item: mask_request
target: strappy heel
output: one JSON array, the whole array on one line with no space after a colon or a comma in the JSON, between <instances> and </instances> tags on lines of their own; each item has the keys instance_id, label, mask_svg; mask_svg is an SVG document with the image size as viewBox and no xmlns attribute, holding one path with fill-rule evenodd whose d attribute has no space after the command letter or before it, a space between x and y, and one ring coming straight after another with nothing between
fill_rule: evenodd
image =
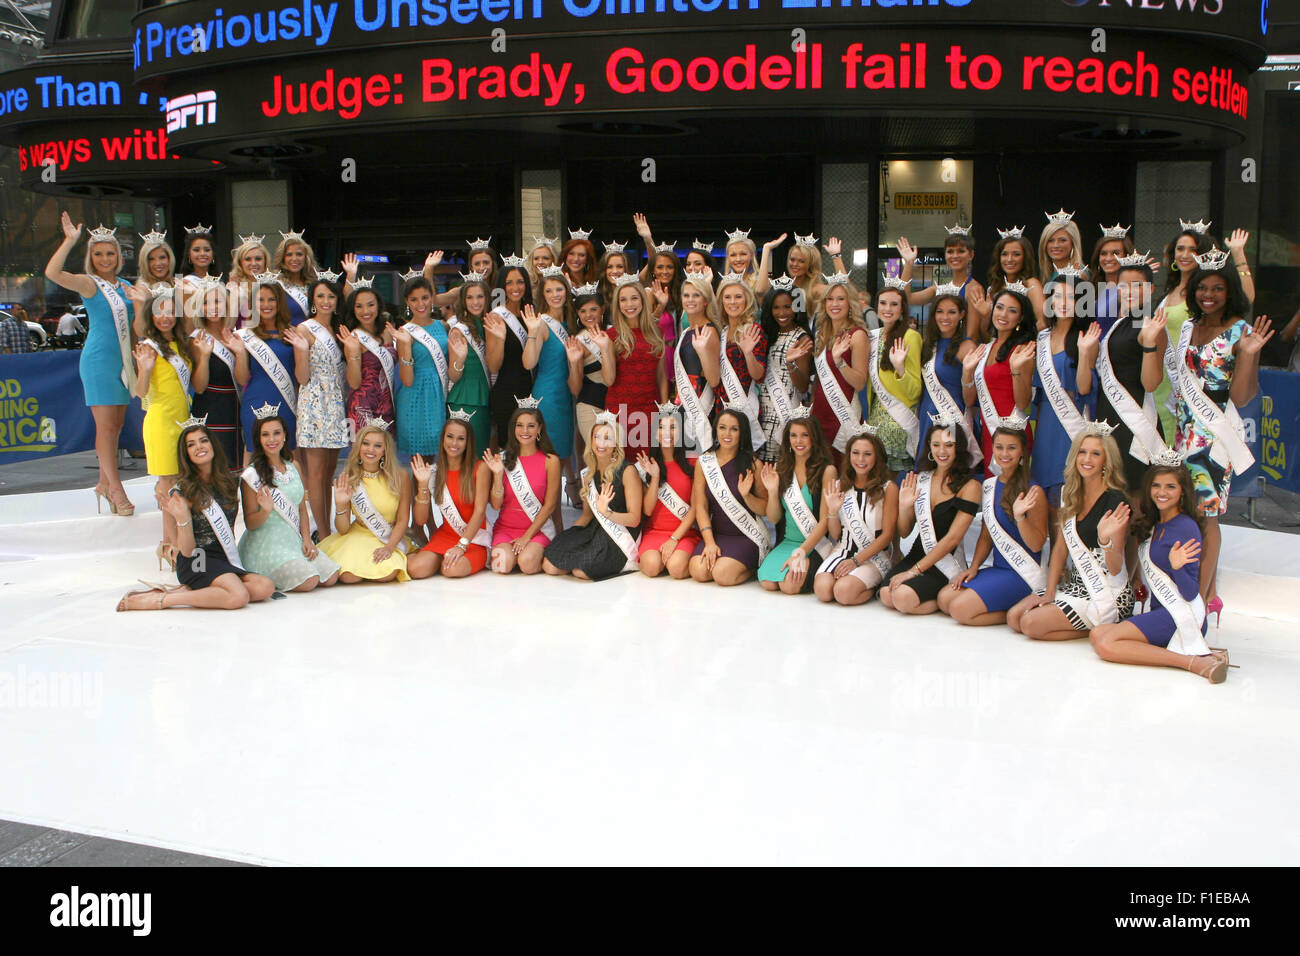
<instances>
[{"instance_id":1,"label":"strappy heel","mask_svg":"<svg viewBox=\"0 0 1300 956\"><path fill-rule=\"evenodd\" d=\"M96 485L93 489L97 503L97 514L102 514L102 505L107 501L110 507L110 513L113 513L113 506L111 501L107 496L107 489L101 485Z\"/></svg>"},{"instance_id":2,"label":"strappy heel","mask_svg":"<svg viewBox=\"0 0 1300 956\"><path fill-rule=\"evenodd\" d=\"M1229 651L1225 648L1210 647L1211 655L1220 659L1231 668L1239 668L1239 665L1231 664L1229 660Z\"/></svg>"},{"instance_id":3,"label":"strappy heel","mask_svg":"<svg viewBox=\"0 0 1300 956\"><path fill-rule=\"evenodd\" d=\"M161 588L155 588L152 587L141 590L137 590L128 592L120 599L116 609L119 612L137 610L160 610L164 609L164 602L167 591ZM140 594L149 594L157 592L158 598L156 607L147 607L139 608L130 606L129 601L130 597Z\"/></svg>"},{"instance_id":4,"label":"strappy heel","mask_svg":"<svg viewBox=\"0 0 1300 956\"><path fill-rule=\"evenodd\" d=\"M1214 614L1216 619L1215 625L1217 630L1219 626L1221 614L1224 604L1220 596L1216 595L1206 606L1206 617L1210 614Z\"/></svg>"},{"instance_id":5,"label":"strappy heel","mask_svg":"<svg viewBox=\"0 0 1300 956\"><path fill-rule=\"evenodd\" d=\"M155 554L159 561L159 570L162 571L165 566L174 572L176 565L176 560L177 548L165 540L159 543L156 549Z\"/></svg>"},{"instance_id":6,"label":"strappy heel","mask_svg":"<svg viewBox=\"0 0 1300 956\"><path fill-rule=\"evenodd\" d=\"M1206 679L1212 684L1225 682L1229 665L1225 659L1213 654L1201 656L1189 656L1186 669L1193 673ZM1209 667L1194 666L1192 662L1205 660Z\"/></svg>"}]
</instances>

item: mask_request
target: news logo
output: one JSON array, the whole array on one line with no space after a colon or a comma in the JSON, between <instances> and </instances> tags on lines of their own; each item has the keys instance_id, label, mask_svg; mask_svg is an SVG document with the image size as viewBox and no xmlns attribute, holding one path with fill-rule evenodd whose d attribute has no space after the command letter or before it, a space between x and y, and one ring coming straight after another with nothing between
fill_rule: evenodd
<instances>
[{"instance_id":1,"label":"news logo","mask_svg":"<svg viewBox=\"0 0 1300 956\"><path fill-rule=\"evenodd\" d=\"M210 125L215 123L217 118L217 95L215 91L209 90L168 99L166 113L166 129L169 134L186 128L190 125Z\"/></svg>"}]
</instances>

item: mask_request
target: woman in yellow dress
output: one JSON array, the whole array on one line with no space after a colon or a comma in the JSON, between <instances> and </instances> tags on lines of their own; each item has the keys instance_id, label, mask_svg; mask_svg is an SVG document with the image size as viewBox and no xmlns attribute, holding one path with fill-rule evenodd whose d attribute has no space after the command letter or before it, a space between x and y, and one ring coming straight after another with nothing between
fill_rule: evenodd
<instances>
[{"instance_id":1,"label":"woman in yellow dress","mask_svg":"<svg viewBox=\"0 0 1300 956\"><path fill-rule=\"evenodd\" d=\"M170 285L157 285L150 291L133 286L127 294L138 303L148 302L147 308L137 309L142 334L133 352L137 368L135 392L141 399L146 412L142 427L149 475L157 476L156 492L165 497L176 482L179 471L178 444L182 422L190 418L190 394L192 390L202 391L207 385L209 344L204 340L191 340L178 325L175 304L175 288ZM159 559L175 567L176 520L163 509L163 537L157 549Z\"/></svg>"},{"instance_id":2,"label":"woman in yellow dress","mask_svg":"<svg viewBox=\"0 0 1300 956\"><path fill-rule=\"evenodd\" d=\"M362 428L347 460L344 470L334 485L334 517L336 532L320 542L319 549L341 567L339 582L344 583L406 581L411 579L406 569L406 536L411 508L412 489L408 473L398 465L395 445L387 423L373 418Z\"/></svg>"}]
</instances>

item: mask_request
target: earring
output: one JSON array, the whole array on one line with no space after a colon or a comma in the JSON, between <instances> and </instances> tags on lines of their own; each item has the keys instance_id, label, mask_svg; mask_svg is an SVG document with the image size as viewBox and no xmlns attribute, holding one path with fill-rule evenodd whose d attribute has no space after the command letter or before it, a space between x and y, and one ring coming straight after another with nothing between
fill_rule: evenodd
<instances>
[{"instance_id":1,"label":"earring","mask_svg":"<svg viewBox=\"0 0 1300 956\"><path fill-rule=\"evenodd\" d=\"M385 467L386 461L386 455L382 456L379 464L381 468Z\"/></svg>"}]
</instances>

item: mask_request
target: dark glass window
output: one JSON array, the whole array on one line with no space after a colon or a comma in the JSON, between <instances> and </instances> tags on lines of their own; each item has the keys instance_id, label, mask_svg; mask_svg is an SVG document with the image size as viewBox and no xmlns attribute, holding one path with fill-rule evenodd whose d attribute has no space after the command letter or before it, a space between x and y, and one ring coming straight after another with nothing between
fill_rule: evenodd
<instances>
[{"instance_id":1,"label":"dark glass window","mask_svg":"<svg viewBox=\"0 0 1300 956\"><path fill-rule=\"evenodd\" d=\"M130 22L140 6L139 0L64 0L59 32L59 39L86 40L124 38L130 35Z\"/></svg>"}]
</instances>

